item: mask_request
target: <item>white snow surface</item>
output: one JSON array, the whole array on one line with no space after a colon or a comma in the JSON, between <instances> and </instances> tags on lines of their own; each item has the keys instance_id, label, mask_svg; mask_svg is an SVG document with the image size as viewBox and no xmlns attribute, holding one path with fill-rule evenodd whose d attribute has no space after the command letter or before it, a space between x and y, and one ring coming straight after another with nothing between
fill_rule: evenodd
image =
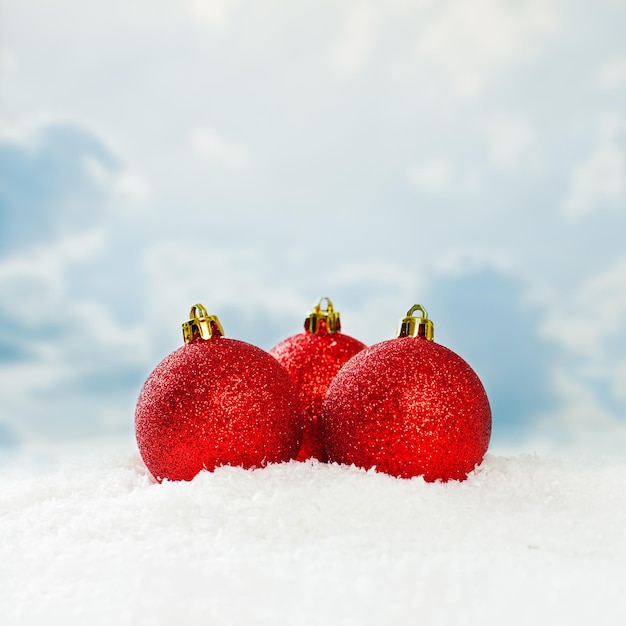
<instances>
[{"instance_id":1,"label":"white snow surface","mask_svg":"<svg viewBox=\"0 0 626 626\"><path fill-rule=\"evenodd\" d=\"M346 466L292 462L249 472L233 466L199 474L192 482L154 483L137 454L119 451L66 459L46 470L4 465L0 470L0 624L9 625L289 625L403 625L626 624L626 461L601 459L558 460L529 455L490 456L465 482L427 484L421 479L403 480Z\"/></svg>"}]
</instances>

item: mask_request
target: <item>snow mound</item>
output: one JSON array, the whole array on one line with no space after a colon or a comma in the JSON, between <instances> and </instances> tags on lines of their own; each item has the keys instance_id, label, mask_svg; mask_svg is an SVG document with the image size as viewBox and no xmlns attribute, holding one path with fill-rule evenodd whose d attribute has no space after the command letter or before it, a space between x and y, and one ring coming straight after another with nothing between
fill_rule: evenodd
<instances>
[{"instance_id":1,"label":"snow mound","mask_svg":"<svg viewBox=\"0 0 626 626\"><path fill-rule=\"evenodd\" d=\"M531 456L487 456L482 466L464 482L426 484L422 479L402 480L345 466L293 462L251 471L228 467L201 474L190 482L156 484L137 455L107 453L87 459L68 459L48 472L3 468L0 478L0 612L2 625L246 625L495 624L621 624L626 621L626 462L602 460L554 460Z\"/></svg>"}]
</instances>

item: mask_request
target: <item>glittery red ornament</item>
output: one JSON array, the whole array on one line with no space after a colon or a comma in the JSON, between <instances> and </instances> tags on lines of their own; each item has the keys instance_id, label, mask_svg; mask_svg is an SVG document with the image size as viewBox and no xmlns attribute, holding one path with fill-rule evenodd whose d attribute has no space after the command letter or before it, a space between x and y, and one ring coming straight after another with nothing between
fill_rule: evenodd
<instances>
[{"instance_id":1,"label":"glittery red ornament","mask_svg":"<svg viewBox=\"0 0 626 626\"><path fill-rule=\"evenodd\" d=\"M462 480L481 462L488 447L491 431L491 411L486 393L477 375L462 358L447 348L432 341L433 325L422 305L415 305L403 320L397 338L379 343L353 357L340 371L330 386L323 409L322 418L326 447L330 461L370 468L395 476L405 478L421 475L428 481ZM417 309L423 314L418 322L412 315Z\"/></svg>"},{"instance_id":2,"label":"glittery red ornament","mask_svg":"<svg viewBox=\"0 0 626 626\"><path fill-rule=\"evenodd\" d=\"M224 337L218 318L207 315L203 305L195 305L191 310L190 320L183 325L185 344L163 360L148 377L139 396L135 417L136 436L141 455L148 469L157 480L190 480L202 469L212 470L221 465L234 465L251 468L294 458L299 450L302 436L303 415L296 388L286 371L266 352L248 343Z\"/></svg>"},{"instance_id":3,"label":"glittery red ornament","mask_svg":"<svg viewBox=\"0 0 626 626\"><path fill-rule=\"evenodd\" d=\"M326 462L327 456L320 430L319 419L328 387L339 370L350 358L365 348L365 344L347 335L341 333L340 314L335 311L329 298L321 298L314 306L313 310L305 320L305 331L286 339L269 351L289 373L296 384L301 402L305 409L305 416L303 440L297 459L302 461L312 457ZM328 308L324 311L320 306L325 299Z\"/></svg>"}]
</instances>

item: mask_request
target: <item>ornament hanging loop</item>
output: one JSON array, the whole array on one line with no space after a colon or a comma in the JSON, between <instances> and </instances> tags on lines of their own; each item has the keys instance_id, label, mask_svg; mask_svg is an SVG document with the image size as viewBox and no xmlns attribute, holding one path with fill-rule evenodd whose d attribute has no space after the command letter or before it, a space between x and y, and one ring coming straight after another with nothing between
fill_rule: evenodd
<instances>
[{"instance_id":1,"label":"ornament hanging loop","mask_svg":"<svg viewBox=\"0 0 626 626\"><path fill-rule=\"evenodd\" d=\"M335 311L331 300L327 297L321 297L314 305L312 310L305 320L304 327L306 331L314 334L325 333L332 334L341 330L340 313ZM326 300L326 309L322 309L322 303Z\"/></svg>"},{"instance_id":2,"label":"ornament hanging loop","mask_svg":"<svg viewBox=\"0 0 626 626\"><path fill-rule=\"evenodd\" d=\"M185 344L191 343L198 340L207 340L213 337L219 337L224 335L223 329L217 316L208 315L206 308L201 304L192 305L189 315L190 319L182 324L183 335Z\"/></svg>"},{"instance_id":3,"label":"ornament hanging loop","mask_svg":"<svg viewBox=\"0 0 626 626\"><path fill-rule=\"evenodd\" d=\"M434 337L434 324L432 320L428 319L428 314L425 308L420 304L415 304L409 310L406 315L399 324L396 337L422 337L429 341L433 341ZM418 319L414 314L419 311L421 315Z\"/></svg>"}]
</instances>

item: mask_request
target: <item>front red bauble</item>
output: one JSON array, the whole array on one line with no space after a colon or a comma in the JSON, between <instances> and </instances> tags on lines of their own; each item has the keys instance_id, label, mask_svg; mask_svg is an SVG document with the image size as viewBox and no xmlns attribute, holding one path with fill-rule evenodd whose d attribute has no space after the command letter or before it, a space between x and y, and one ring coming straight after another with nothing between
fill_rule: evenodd
<instances>
[{"instance_id":1,"label":"front red bauble","mask_svg":"<svg viewBox=\"0 0 626 626\"><path fill-rule=\"evenodd\" d=\"M339 314L333 311L332 304L328 300L328 311L321 311L319 302L305 323L305 331L284 340L269 351L291 376L298 390L300 399L305 411L304 430L302 444L296 459L303 461L309 458L315 458L323 462L328 461L319 421L326 393L330 384L343 365L353 356L365 348L365 344L340 332ZM329 321L328 314L332 316Z\"/></svg>"},{"instance_id":2,"label":"front red bauble","mask_svg":"<svg viewBox=\"0 0 626 626\"><path fill-rule=\"evenodd\" d=\"M426 481L463 480L482 460L488 448L491 431L491 411L486 393L477 375L462 358L447 348L421 336L404 336L377 344L355 356L343 367L329 388L322 414L323 429L329 461L350 464L404 478L422 475Z\"/></svg>"},{"instance_id":3,"label":"front red bauble","mask_svg":"<svg viewBox=\"0 0 626 626\"><path fill-rule=\"evenodd\" d=\"M221 465L234 465L246 468L258 467L295 458L301 444L303 416L295 387L286 371L266 352L250 344L216 335L206 340L198 339L186 344L164 359L148 377L139 396L135 417L136 436L141 455L148 469L157 480L190 480L203 469L212 470Z\"/></svg>"}]
</instances>

